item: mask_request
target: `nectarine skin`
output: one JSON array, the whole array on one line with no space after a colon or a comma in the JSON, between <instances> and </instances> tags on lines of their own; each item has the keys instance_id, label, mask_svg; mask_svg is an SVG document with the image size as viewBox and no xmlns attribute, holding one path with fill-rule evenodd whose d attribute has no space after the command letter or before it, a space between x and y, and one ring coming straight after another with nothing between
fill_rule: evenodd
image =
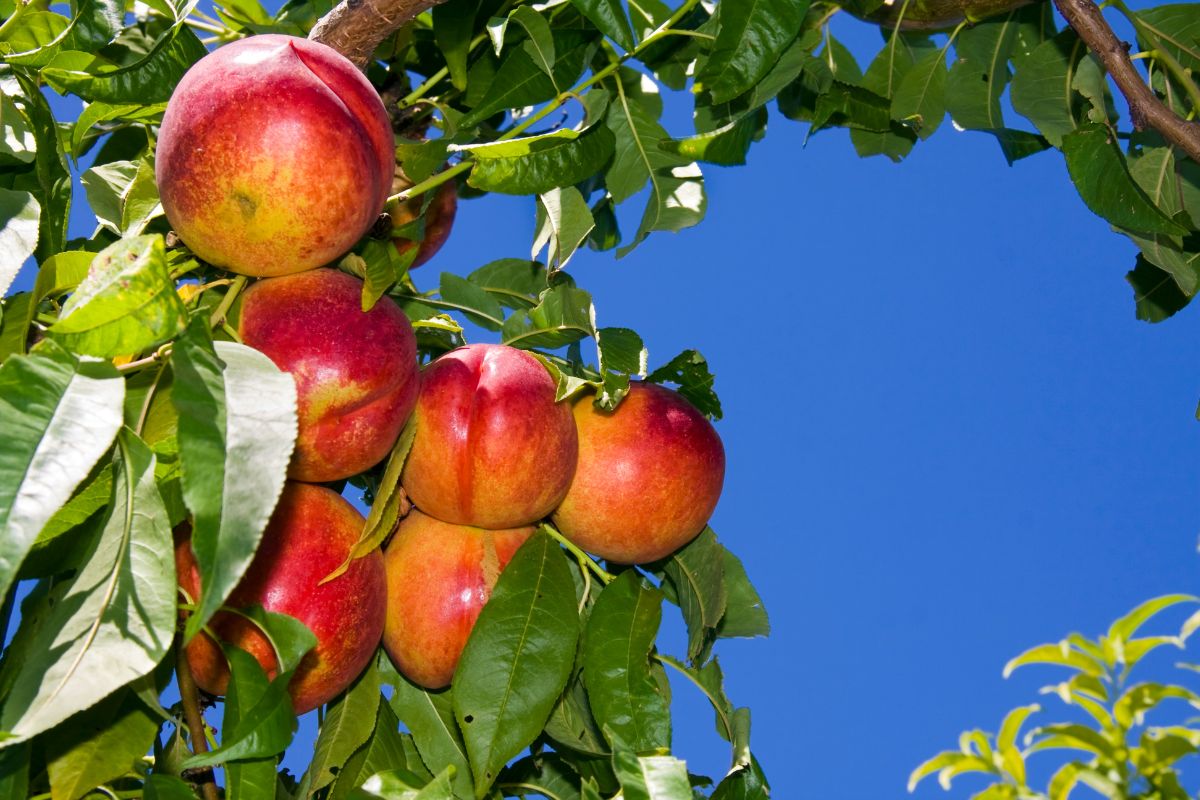
<instances>
[{"instance_id":1,"label":"nectarine skin","mask_svg":"<svg viewBox=\"0 0 1200 800\"><path fill-rule=\"evenodd\" d=\"M577 454L576 432L569 405L555 402L556 384L544 366L527 352L503 345L479 344L459 348L439 358L424 369L415 412L415 439L402 474L402 484L418 509L443 521L497 530L530 524L546 516L560 503L571 481Z\"/></svg>"},{"instance_id":2,"label":"nectarine skin","mask_svg":"<svg viewBox=\"0 0 1200 800\"><path fill-rule=\"evenodd\" d=\"M243 342L267 355L281 370L291 373L297 385L299 432L288 476L310 482L324 482L350 477L369 468L387 456L416 402L419 380L415 337L409 320L389 297L382 297L368 313L361 310L362 281L329 268L255 282L243 293L237 323Z\"/></svg>"},{"instance_id":3,"label":"nectarine skin","mask_svg":"<svg viewBox=\"0 0 1200 800\"><path fill-rule=\"evenodd\" d=\"M424 236L419 242L399 237L392 240L398 251L402 254L415 247L417 252L409 268L414 269L429 261L441 248L449 238L457 210L456 185L451 180L438 188L425 215ZM388 207L394 228L399 227L415 220L420 215L423 197L414 197L407 201ZM393 193L397 193L413 185L399 173L393 185Z\"/></svg>"},{"instance_id":4,"label":"nectarine skin","mask_svg":"<svg viewBox=\"0 0 1200 800\"><path fill-rule=\"evenodd\" d=\"M645 563L665 557L700 534L715 508L723 485L725 462L723 445L710 422L679 394L667 388L647 383L635 383L614 413L597 409L588 397L576 403L573 410L579 438L579 458L574 480L552 519L562 533L582 549L618 563Z\"/></svg>"},{"instance_id":5,"label":"nectarine skin","mask_svg":"<svg viewBox=\"0 0 1200 800\"><path fill-rule=\"evenodd\" d=\"M385 614L387 588L382 555L378 550L353 562L344 574L324 585L318 583L343 562L362 531L365 519L340 495L323 487L288 482L249 569L225 604L236 608L258 604L269 611L288 614L308 625L319 642L302 660L288 687L296 713L302 714L336 697L363 671L380 642ZM186 647L188 662L199 688L220 696L227 691L229 668L220 647L206 632L197 634ZM252 654L272 677L278 664L269 641L253 623L230 612L218 612L209 624L220 638ZM176 543L176 566L180 586L193 598L200 596L200 578L188 538Z\"/></svg>"},{"instance_id":6,"label":"nectarine skin","mask_svg":"<svg viewBox=\"0 0 1200 800\"><path fill-rule=\"evenodd\" d=\"M221 47L199 61L185 74L168 103L156 147L156 178L166 216L181 239L201 258L217 266L251 276L273 276L303 271L328 263L345 253L375 222L390 191L395 159L393 134L381 101L369 82L347 59L325 45L289 36L270 34L249 37Z\"/></svg>"},{"instance_id":7,"label":"nectarine skin","mask_svg":"<svg viewBox=\"0 0 1200 800\"><path fill-rule=\"evenodd\" d=\"M414 510L402 521L383 555L387 579L387 612L382 644L398 669L413 682L431 690L449 685L468 637L499 576L518 548L535 532L532 527L494 531L443 522Z\"/></svg>"}]
</instances>

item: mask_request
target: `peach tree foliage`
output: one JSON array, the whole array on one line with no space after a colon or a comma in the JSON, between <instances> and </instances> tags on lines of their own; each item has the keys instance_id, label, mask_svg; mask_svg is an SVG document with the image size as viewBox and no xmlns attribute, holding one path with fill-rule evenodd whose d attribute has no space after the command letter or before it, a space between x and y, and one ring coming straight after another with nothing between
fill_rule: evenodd
<instances>
[{"instance_id":1,"label":"peach tree foliage","mask_svg":"<svg viewBox=\"0 0 1200 800\"><path fill-rule=\"evenodd\" d=\"M283 667L274 680L234 651L231 694L208 715L219 724L211 754L195 754L182 704L164 705L179 643L220 606L248 565L282 485L296 425L292 383L265 358L236 343L225 318L242 283L198 261L170 235L154 183L154 134L174 85L207 48L258 32L305 35L333 4L294 0L271 12L254 0L229 0L204 13L195 2L82 0L67 6L0 0L0 290L6 293L23 262L37 262L35 285L0 305L0 591L9 643L0 662L0 797L79 798L100 787L110 796L192 797L191 780L217 764L230 797L343 797L760 798L770 796L763 770L752 755L750 713L727 697L714 647L721 638L766 635L767 615L740 562L710 530L663 562L612 572L543 531L518 553L476 626L451 690L430 693L408 684L382 656L325 711L309 766L303 775L279 774L277 757L290 745L295 723L284 687L312 637L288 617L258 614ZM387 102L412 197L428 202L437 187L454 180L463 199L494 192L537 198L532 254L480 253L480 267L466 275L407 270L416 248L399 255L390 237L423 238L422 219L366 237L337 266L365 279L364 307L389 294L413 320L425 360L463 343L468 321L489 338L541 353L565 397L593 387L606 407L619 402L633 377L674 384L706 415L721 416L707 363L694 350L653 362L635 330L598 326L590 297L566 269L580 247L626 254L652 233L698 225L707 204L702 164L740 165L773 111L802 124L786 136L845 128L857 153L900 160L945 121L993 135L1008 162L1059 149L1084 202L1142 250L1129 276L1139 317L1158 322L1180 309L1196 291L1197 171L1180 147L1119 113L1100 61L1041 2L936 33L888 32L865 70L827 28L837 5L799 0L735 2L448 0L400 27L377 47L366 74ZM1138 53L1160 102L1186 118L1200 102L1190 71L1200 64L1200 7L1168 4L1136 12L1113 2L1136 31ZM666 670L677 671L712 703L717 734L730 743L729 763L686 766L672 755ZM389 461L353 480L373 502L360 548L365 552L387 537L403 507L396 485L410 439L402 436ZM190 516L206 590L187 626L179 625L170 529ZM90 157L82 183L98 224L86 239L67 239L73 167ZM664 601L681 612L689 635L685 654L655 648ZM692 90L694 131L666 130L663 93ZM48 88L84 100L77 119L56 119L44 94ZM637 204L637 229L619 230L615 207ZM164 400L187 412L167 424L149 411ZM882 3L864 0L853 11L869 16ZM511 678L525 688L511 697L502 691Z\"/></svg>"}]
</instances>

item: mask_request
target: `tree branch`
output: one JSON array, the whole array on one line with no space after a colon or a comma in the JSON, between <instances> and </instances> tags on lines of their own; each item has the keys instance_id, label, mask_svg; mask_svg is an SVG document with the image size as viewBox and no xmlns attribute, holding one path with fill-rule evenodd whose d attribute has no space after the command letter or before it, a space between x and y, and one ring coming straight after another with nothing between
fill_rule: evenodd
<instances>
[{"instance_id":1,"label":"tree branch","mask_svg":"<svg viewBox=\"0 0 1200 800\"><path fill-rule=\"evenodd\" d=\"M307 38L329 46L340 52L361 69L365 69L378 45L403 25L444 0L343 0L317 22Z\"/></svg>"},{"instance_id":2,"label":"tree branch","mask_svg":"<svg viewBox=\"0 0 1200 800\"><path fill-rule=\"evenodd\" d=\"M1093 0L1054 0L1056 7L1088 47L1099 59L1118 87L1128 103L1133 124L1136 129L1143 129L1148 126L1159 132L1168 142L1181 148L1194 161L1200 164L1200 123L1185 120L1161 102L1135 68L1128 54L1128 45L1120 41Z\"/></svg>"}]
</instances>

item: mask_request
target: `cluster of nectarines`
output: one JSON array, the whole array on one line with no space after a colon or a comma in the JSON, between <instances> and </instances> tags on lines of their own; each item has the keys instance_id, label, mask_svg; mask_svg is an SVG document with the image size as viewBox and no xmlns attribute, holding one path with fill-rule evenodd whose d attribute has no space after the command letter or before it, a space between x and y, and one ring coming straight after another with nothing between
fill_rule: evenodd
<instances>
[{"instance_id":1,"label":"cluster of nectarines","mask_svg":"<svg viewBox=\"0 0 1200 800\"><path fill-rule=\"evenodd\" d=\"M680 395L660 386L636 382L616 412L599 411L589 400L556 401L556 383L537 357L506 345L472 345L447 353L420 370L414 333L408 318L387 295L364 313L361 280L333 269L315 269L343 255L375 222L397 175L391 129L377 93L349 62L325 46L283 36L257 36L223 47L197 64L184 78L166 111L158 145L156 171L164 208L176 232L198 257L234 272L261 277L242 293L231 319L240 338L294 377L298 400L298 433L287 482L252 565L227 602L232 606L258 604L304 621L319 641L292 678L290 688L297 713L309 710L337 696L366 665L380 642L401 671L417 684L434 689L448 684L475 620L504 567L539 523L550 518L567 538L598 556L624 564L663 559L698 534L715 507L725 471L722 445L710 423ZM355 559L344 573L322 584L358 542L365 520L351 504L325 485L368 471L388 455L410 417L416 428L400 482L415 507L399 524L386 549ZM255 655L269 672L276 665L270 642L247 618L222 611L187 647L188 659L199 686L215 694L225 691L229 669L214 636ZM453 189L439 193L426 211L426 237L415 257L418 264L443 242L455 209ZM175 549L180 586L193 598L203 590L186 531ZM423 210L419 205L393 207L394 220L405 223Z\"/></svg>"}]
</instances>

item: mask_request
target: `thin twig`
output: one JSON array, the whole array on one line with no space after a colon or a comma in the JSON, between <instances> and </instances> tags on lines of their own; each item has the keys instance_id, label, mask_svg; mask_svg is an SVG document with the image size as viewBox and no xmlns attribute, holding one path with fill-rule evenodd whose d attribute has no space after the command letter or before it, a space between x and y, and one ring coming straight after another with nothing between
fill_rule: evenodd
<instances>
[{"instance_id":1,"label":"thin twig","mask_svg":"<svg viewBox=\"0 0 1200 800\"><path fill-rule=\"evenodd\" d=\"M1127 45L1120 41L1093 0L1054 0L1057 8L1088 47L1100 60L1126 99L1135 128L1142 129L1148 126L1159 132L1168 142L1181 148L1194 161L1200 164L1200 123L1185 120L1161 102L1133 65Z\"/></svg>"},{"instance_id":2,"label":"thin twig","mask_svg":"<svg viewBox=\"0 0 1200 800\"><path fill-rule=\"evenodd\" d=\"M177 652L176 668L180 693L193 754L200 754L208 752L208 747L204 722L199 703L199 691L193 678L182 641L178 641L176 646ZM191 772L190 780L197 783L205 800L219 800L219 795L211 766Z\"/></svg>"}]
</instances>

